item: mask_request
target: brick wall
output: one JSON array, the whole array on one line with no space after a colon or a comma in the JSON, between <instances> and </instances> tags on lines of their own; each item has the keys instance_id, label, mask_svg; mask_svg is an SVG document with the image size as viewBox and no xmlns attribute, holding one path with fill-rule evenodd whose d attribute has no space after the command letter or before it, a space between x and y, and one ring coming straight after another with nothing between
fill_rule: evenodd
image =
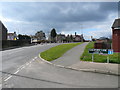
<instances>
[{"instance_id":1,"label":"brick wall","mask_svg":"<svg viewBox=\"0 0 120 90\"><path fill-rule=\"evenodd\" d=\"M116 30L113 29L112 42L112 47L115 53L116 52L120 52L120 29L116 29Z\"/></svg>"}]
</instances>

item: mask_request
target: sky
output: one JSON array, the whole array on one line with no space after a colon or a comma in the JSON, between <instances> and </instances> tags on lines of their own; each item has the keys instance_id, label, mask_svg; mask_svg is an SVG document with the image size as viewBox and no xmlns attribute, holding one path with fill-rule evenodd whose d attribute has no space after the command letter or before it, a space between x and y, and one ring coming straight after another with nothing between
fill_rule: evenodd
<instances>
[{"instance_id":1,"label":"sky","mask_svg":"<svg viewBox=\"0 0 120 90\"><path fill-rule=\"evenodd\" d=\"M1 2L0 5L0 19L8 29L8 32L12 32L16 31L18 35L19 34L22 34L33 35L38 31L43 30L46 34L47 35L49 34L52 28L55 28L58 34L62 33L63 34L67 35L68 34L72 34L74 35L76 31L78 35L79 34L83 34L85 38L86 39L90 39L91 35L92 36L95 38L103 37L105 36L106 37L110 36L112 31L111 27L115 19L118 18L118 3L116 2Z\"/></svg>"}]
</instances>

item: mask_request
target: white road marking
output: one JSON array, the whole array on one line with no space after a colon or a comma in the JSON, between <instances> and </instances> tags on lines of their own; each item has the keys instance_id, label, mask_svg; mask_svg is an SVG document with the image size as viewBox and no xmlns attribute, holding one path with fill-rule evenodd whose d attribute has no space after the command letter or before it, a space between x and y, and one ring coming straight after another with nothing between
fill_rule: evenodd
<instances>
[{"instance_id":1,"label":"white road marking","mask_svg":"<svg viewBox=\"0 0 120 90\"><path fill-rule=\"evenodd\" d=\"M21 66L16 70L21 70L21 68L25 65L23 65Z\"/></svg>"},{"instance_id":2,"label":"white road marking","mask_svg":"<svg viewBox=\"0 0 120 90\"><path fill-rule=\"evenodd\" d=\"M13 74L17 74L20 70L18 70Z\"/></svg>"},{"instance_id":3,"label":"white road marking","mask_svg":"<svg viewBox=\"0 0 120 90\"><path fill-rule=\"evenodd\" d=\"M13 73L16 74L26 67L26 66L31 64L36 58L37 60L37 57L34 57L31 61L26 63L18 68L16 72ZM3 80L5 81L10 80L8 79L12 78L12 75L7 75L9 76L5 79Z\"/></svg>"},{"instance_id":4,"label":"white road marking","mask_svg":"<svg viewBox=\"0 0 120 90\"><path fill-rule=\"evenodd\" d=\"M25 68L25 67L24 65L21 69L21 70Z\"/></svg>"},{"instance_id":5,"label":"white road marking","mask_svg":"<svg viewBox=\"0 0 120 90\"><path fill-rule=\"evenodd\" d=\"M26 66L30 64L28 63L26 63Z\"/></svg>"},{"instance_id":6,"label":"white road marking","mask_svg":"<svg viewBox=\"0 0 120 90\"><path fill-rule=\"evenodd\" d=\"M5 81L10 80L8 79L12 78L12 75L9 76L9 77L4 80Z\"/></svg>"},{"instance_id":7,"label":"white road marking","mask_svg":"<svg viewBox=\"0 0 120 90\"><path fill-rule=\"evenodd\" d=\"M37 59L37 57L34 58Z\"/></svg>"}]
</instances>

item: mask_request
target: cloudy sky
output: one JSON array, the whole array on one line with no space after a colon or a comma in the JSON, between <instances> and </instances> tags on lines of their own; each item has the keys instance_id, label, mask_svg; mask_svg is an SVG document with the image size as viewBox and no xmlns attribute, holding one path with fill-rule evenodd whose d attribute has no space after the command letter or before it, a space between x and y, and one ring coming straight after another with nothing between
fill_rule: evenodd
<instances>
[{"instance_id":1,"label":"cloudy sky","mask_svg":"<svg viewBox=\"0 0 120 90\"><path fill-rule=\"evenodd\" d=\"M17 33L30 35L34 35L36 31L42 30L48 34L52 28L55 28L57 32L57 33L68 34L74 34L76 31L78 35L79 34L83 33L86 39L89 39L91 35L92 36L96 38L98 38L104 36L108 37L107 36L111 35L111 27L115 19L118 18L118 3L116 2L3 2L5 3L0 3L0 19L8 29L8 32L12 32L16 31Z\"/></svg>"}]
</instances>

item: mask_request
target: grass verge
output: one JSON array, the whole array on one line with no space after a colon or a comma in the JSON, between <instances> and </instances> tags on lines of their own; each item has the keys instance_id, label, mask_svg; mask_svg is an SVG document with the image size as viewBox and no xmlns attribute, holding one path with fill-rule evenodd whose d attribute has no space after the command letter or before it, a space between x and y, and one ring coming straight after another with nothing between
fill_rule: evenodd
<instances>
[{"instance_id":1,"label":"grass verge","mask_svg":"<svg viewBox=\"0 0 120 90\"><path fill-rule=\"evenodd\" d=\"M51 61L56 59L60 57L66 52L72 48L78 45L83 44L81 43L71 43L67 44L64 44L53 47L41 53L40 52L40 56L44 59L48 61Z\"/></svg>"},{"instance_id":2,"label":"grass verge","mask_svg":"<svg viewBox=\"0 0 120 90\"><path fill-rule=\"evenodd\" d=\"M120 53L114 53L113 55L104 55L98 54L94 54L94 62L99 62L106 63L107 61L107 57L109 56L109 62L111 63L115 63L120 64L120 61L118 57L120 54ZM84 51L84 52L80 58L82 61L92 61L92 53L91 55L88 51L88 49L90 49L94 48L94 42L90 42L86 47Z\"/></svg>"}]
</instances>

